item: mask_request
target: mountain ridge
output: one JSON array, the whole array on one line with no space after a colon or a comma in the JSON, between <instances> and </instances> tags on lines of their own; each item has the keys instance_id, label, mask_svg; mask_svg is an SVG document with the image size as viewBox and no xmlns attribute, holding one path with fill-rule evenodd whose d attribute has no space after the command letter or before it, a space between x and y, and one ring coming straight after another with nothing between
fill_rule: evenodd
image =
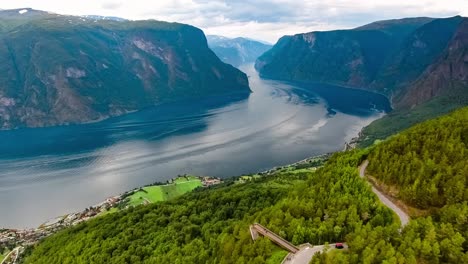
<instances>
[{"instance_id":1,"label":"mountain ridge","mask_svg":"<svg viewBox=\"0 0 468 264\"><path fill-rule=\"evenodd\" d=\"M67 16L29 9L24 14L19 13L22 9L0 11L0 57L4 63L0 67L5 74L0 77L0 128L35 127L80 123L99 120L179 98L236 93L249 94L247 75L220 60L208 47L206 38L201 30L189 25L151 20L133 21L97 20L74 16Z\"/></svg>"},{"instance_id":2,"label":"mountain ridge","mask_svg":"<svg viewBox=\"0 0 468 264\"><path fill-rule=\"evenodd\" d=\"M208 43L211 49L225 62L237 67L243 64L254 63L257 58L266 51L272 47L271 45L263 43L263 42L242 37L228 38L223 36L211 35L207 36Z\"/></svg>"},{"instance_id":3,"label":"mountain ridge","mask_svg":"<svg viewBox=\"0 0 468 264\"><path fill-rule=\"evenodd\" d=\"M392 100L392 104L397 108L414 107L409 100L399 101L421 75L442 55L462 23L468 18L456 17L436 19L424 17L382 21L376 22L349 30L322 31L305 33L282 37L271 50L260 56L256 63L256 67L262 76L267 78L308 82L313 81L329 83L350 87L375 91L385 94ZM427 40L434 36L431 32L435 32L436 45ZM414 58L413 64L408 63ZM420 53L419 58L414 55ZM417 104L424 103L418 100Z\"/></svg>"}]
</instances>

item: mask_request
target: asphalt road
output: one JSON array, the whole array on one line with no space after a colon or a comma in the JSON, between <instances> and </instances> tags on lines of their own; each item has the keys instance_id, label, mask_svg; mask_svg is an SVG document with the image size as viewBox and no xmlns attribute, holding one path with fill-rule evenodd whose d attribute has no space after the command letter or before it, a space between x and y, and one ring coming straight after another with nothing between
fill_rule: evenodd
<instances>
[{"instance_id":1,"label":"asphalt road","mask_svg":"<svg viewBox=\"0 0 468 264\"><path fill-rule=\"evenodd\" d=\"M382 193L373 186L372 185L372 190L378 197L380 201L396 213L400 219L401 223L402 228L403 227L409 223L410 217L402 210ZM369 163L368 159L361 164L361 165L359 169L360 177L364 178L366 169Z\"/></svg>"},{"instance_id":2,"label":"asphalt road","mask_svg":"<svg viewBox=\"0 0 468 264\"><path fill-rule=\"evenodd\" d=\"M307 246L301 247L300 251L295 254L290 254L288 255L289 259L287 258L281 263L284 264L308 264L312 258L315 253L323 251L325 246L323 245L319 245L317 246ZM329 246L330 250L335 248L335 244L329 244ZM344 243L343 243L345 250L348 246Z\"/></svg>"},{"instance_id":3,"label":"asphalt road","mask_svg":"<svg viewBox=\"0 0 468 264\"><path fill-rule=\"evenodd\" d=\"M323 251L325 245L321 245L317 246L307 246L301 247L300 251L295 254L289 254L282 264L308 264L312 258L315 253ZM399 218L401 222L402 228L409 223L410 217L402 210L382 193L373 186L372 185L372 190L378 197L380 201L396 213ZM369 163L366 159L359 168L360 177L364 178L366 169ZM330 249L335 248L335 244L330 244ZM344 243L345 249L348 246Z\"/></svg>"},{"instance_id":4,"label":"asphalt road","mask_svg":"<svg viewBox=\"0 0 468 264\"><path fill-rule=\"evenodd\" d=\"M16 263L16 261L18 257L20 247L17 247L14 249L6 256L5 257L0 264L9 263ZM14 260L15 261L8 261L7 263L7 259L9 259L12 254L13 254L16 253Z\"/></svg>"}]
</instances>

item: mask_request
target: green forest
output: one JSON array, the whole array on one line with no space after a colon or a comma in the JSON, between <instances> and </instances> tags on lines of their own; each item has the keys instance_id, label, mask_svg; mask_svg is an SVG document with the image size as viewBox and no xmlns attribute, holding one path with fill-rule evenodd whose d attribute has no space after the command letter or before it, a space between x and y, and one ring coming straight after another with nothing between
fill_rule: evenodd
<instances>
[{"instance_id":1,"label":"green forest","mask_svg":"<svg viewBox=\"0 0 468 264\"><path fill-rule=\"evenodd\" d=\"M27 259L25 263L266 263L280 263L286 254L265 238L252 243L248 226L256 222L260 223L297 245L308 242L315 244L343 241L346 234L362 228L367 225L371 228L392 225L394 217L391 211L379 203L367 184L359 178L356 168L361 161L364 151L334 155L326 166L316 172L304 170L284 172L271 176L254 179L243 184L236 184L232 181L215 188L198 190L173 200L146 206L141 206L99 218L63 231L47 239L38 245Z\"/></svg>"},{"instance_id":2,"label":"green forest","mask_svg":"<svg viewBox=\"0 0 468 264\"><path fill-rule=\"evenodd\" d=\"M383 117L374 121L370 124L362 129L361 133L358 140L358 145L361 147L367 147L372 145L377 140L381 140L407 129L416 124L445 115L457 109L464 107L468 105L468 95L464 90L457 91L450 95L437 97L425 103L409 108L394 110Z\"/></svg>"},{"instance_id":3,"label":"green forest","mask_svg":"<svg viewBox=\"0 0 468 264\"><path fill-rule=\"evenodd\" d=\"M331 249L325 253L316 255L311 263L468 263L468 236L467 171L466 167L468 107L443 117L418 125L371 148L336 153L319 170L303 169L280 171L272 175L252 179L243 183L237 183L235 178L215 187L199 189L172 200L144 206L139 206L113 214L106 215L62 231L46 239L29 250L25 263L244 263L280 263L287 253L264 238L252 242L248 225L258 222L296 245L308 243L315 245L337 242L347 242L349 250ZM359 177L357 167L366 159L370 160L369 171L378 179L400 187L402 199L423 208L427 206L435 207L431 215L414 219L402 230L395 214L379 202L366 180ZM416 183L421 200L413 200L409 191ZM440 191L433 196L433 185Z\"/></svg>"},{"instance_id":4,"label":"green forest","mask_svg":"<svg viewBox=\"0 0 468 264\"><path fill-rule=\"evenodd\" d=\"M337 252L333 254L323 254L315 258L313 263L468 263L468 128L468 106L450 114L415 126L391 138L372 149L368 157L369 163L368 172L378 179L399 189L399 198L412 205L423 209L430 208L431 215L414 219L400 233L389 227L371 228L367 226L347 235L346 240L350 248L349 252Z\"/></svg>"},{"instance_id":5,"label":"green forest","mask_svg":"<svg viewBox=\"0 0 468 264\"><path fill-rule=\"evenodd\" d=\"M426 209L432 207L441 207L445 205L459 203L468 200L468 107L459 110L449 115L417 125L401 134L396 135L383 144L376 147L369 156L370 164L368 170L373 176L389 185L396 186L399 190L399 198L416 207Z\"/></svg>"}]
</instances>

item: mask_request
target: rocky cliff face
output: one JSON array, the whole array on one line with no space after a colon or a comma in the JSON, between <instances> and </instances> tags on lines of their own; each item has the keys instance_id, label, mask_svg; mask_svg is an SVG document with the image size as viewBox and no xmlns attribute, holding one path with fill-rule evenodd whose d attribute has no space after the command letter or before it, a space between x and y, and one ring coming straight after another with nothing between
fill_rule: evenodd
<instances>
[{"instance_id":1,"label":"rocky cliff face","mask_svg":"<svg viewBox=\"0 0 468 264\"><path fill-rule=\"evenodd\" d=\"M64 16L29 9L0 11L0 72L0 128L5 129L25 126L34 127L86 122L117 115L166 101L179 99L183 97L195 97L226 93L246 93L250 92L246 75L228 64L222 63L208 47L206 39L202 31L194 27L182 24L153 21L117 21L113 19L96 19L80 17Z\"/></svg>"},{"instance_id":2,"label":"rocky cliff face","mask_svg":"<svg viewBox=\"0 0 468 264\"><path fill-rule=\"evenodd\" d=\"M443 52L433 63L429 65L417 80L409 86L399 101L397 105L406 106L415 106L427 101L434 97L444 95L450 96L459 101L464 102L468 102L468 23L468 19L464 19L457 29L454 35L451 39L448 45Z\"/></svg>"},{"instance_id":3,"label":"rocky cliff face","mask_svg":"<svg viewBox=\"0 0 468 264\"><path fill-rule=\"evenodd\" d=\"M444 52L454 36L463 18L459 17L444 19L437 19L423 25L407 35L396 49L391 52L385 63L373 82L371 88L394 97L398 100L394 103L398 103L399 98L414 81L418 79L431 64L436 62Z\"/></svg>"},{"instance_id":4,"label":"rocky cliff face","mask_svg":"<svg viewBox=\"0 0 468 264\"><path fill-rule=\"evenodd\" d=\"M296 35L289 37L283 37L273 49L260 57L257 62L256 66L262 76L270 78L277 78L286 80L327 82L350 86L364 86L370 83L382 63L390 44L390 38L385 34L378 31L333 31L329 32L314 32ZM375 48L376 46L384 47L382 52Z\"/></svg>"},{"instance_id":5,"label":"rocky cliff face","mask_svg":"<svg viewBox=\"0 0 468 264\"><path fill-rule=\"evenodd\" d=\"M376 22L356 29L325 32L314 32L283 37L274 47L259 58L256 63L256 67L263 77L304 82L324 82L364 89L383 93L389 96L397 108L411 107L427 101L436 96L448 93L452 90L468 89L465 76L467 74L465 58L467 44L463 40L463 36L468 33L466 26L466 19L461 17L455 17L444 19L416 18Z\"/></svg>"},{"instance_id":6,"label":"rocky cliff face","mask_svg":"<svg viewBox=\"0 0 468 264\"><path fill-rule=\"evenodd\" d=\"M244 38L228 38L220 36L208 35L207 37L209 46L217 55L221 60L232 65L237 67L243 64L250 63L254 63L258 57L271 48L273 46L267 44L252 40Z\"/></svg>"}]
</instances>

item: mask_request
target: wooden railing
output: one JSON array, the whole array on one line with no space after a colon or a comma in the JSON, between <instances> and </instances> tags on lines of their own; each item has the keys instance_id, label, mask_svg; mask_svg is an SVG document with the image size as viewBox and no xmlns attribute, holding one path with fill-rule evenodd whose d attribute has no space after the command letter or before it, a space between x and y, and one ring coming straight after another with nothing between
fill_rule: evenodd
<instances>
[{"instance_id":1,"label":"wooden railing","mask_svg":"<svg viewBox=\"0 0 468 264\"><path fill-rule=\"evenodd\" d=\"M259 235L261 235L268 238L273 242L279 246L292 253L297 253L299 250L299 248L295 246L291 243L258 223L256 223L252 225L251 224L250 229L251 235L253 240L257 239Z\"/></svg>"}]
</instances>

